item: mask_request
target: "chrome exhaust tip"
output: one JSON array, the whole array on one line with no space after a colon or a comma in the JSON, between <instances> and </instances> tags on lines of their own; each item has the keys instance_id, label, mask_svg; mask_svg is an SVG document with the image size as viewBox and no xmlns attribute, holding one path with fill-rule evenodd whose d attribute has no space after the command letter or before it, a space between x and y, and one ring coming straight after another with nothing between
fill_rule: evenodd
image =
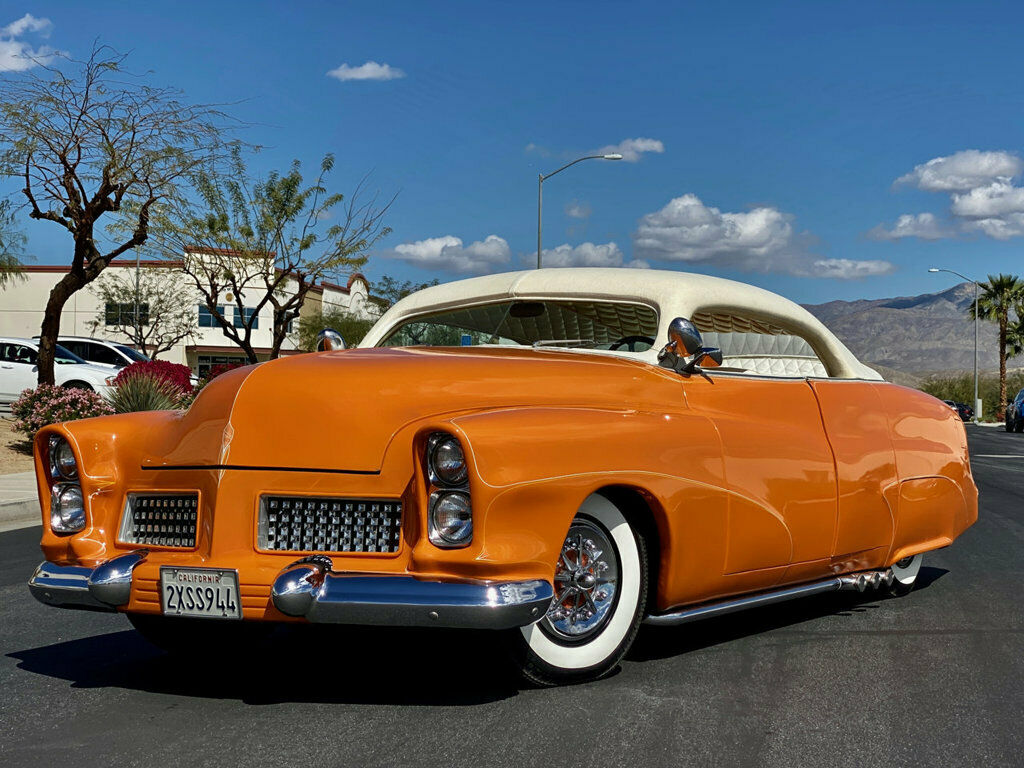
<instances>
[{"instance_id":1,"label":"chrome exhaust tip","mask_svg":"<svg viewBox=\"0 0 1024 768\"><path fill-rule=\"evenodd\" d=\"M877 589L881 584L883 576L879 570L869 575L869 584L872 589Z\"/></svg>"},{"instance_id":2,"label":"chrome exhaust tip","mask_svg":"<svg viewBox=\"0 0 1024 768\"><path fill-rule=\"evenodd\" d=\"M857 574L855 575L847 575L839 577L840 585L840 589L843 590L863 592L866 589L868 582L866 574Z\"/></svg>"}]
</instances>

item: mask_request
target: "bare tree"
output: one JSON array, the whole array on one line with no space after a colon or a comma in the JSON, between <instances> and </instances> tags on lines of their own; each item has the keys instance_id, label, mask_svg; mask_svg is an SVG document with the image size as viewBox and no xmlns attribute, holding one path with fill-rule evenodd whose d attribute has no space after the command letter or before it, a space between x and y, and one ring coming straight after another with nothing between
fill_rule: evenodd
<instances>
[{"instance_id":1,"label":"bare tree","mask_svg":"<svg viewBox=\"0 0 1024 768\"><path fill-rule=\"evenodd\" d=\"M90 324L95 334L101 328L125 337L141 352L155 358L181 342L193 339L197 331L196 301L191 283L181 271L169 266L165 267L147 267L136 272L125 270L112 270L90 287L102 305L98 315ZM115 272L124 272L130 274L111 274Z\"/></svg>"},{"instance_id":2,"label":"bare tree","mask_svg":"<svg viewBox=\"0 0 1024 768\"><path fill-rule=\"evenodd\" d=\"M261 180L249 173L240 149L231 152L228 167L220 172L208 169L193 176L194 194L190 200L176 199L175 206L161 208L154 219L154 240L170 258L185 253L184 266L204 300L205 306L226 337L245 352L250 362L258 362L252 338L261 310L270 304L273 320L270 358L277 357L300 312L310 289L323 280L343 280L366 262L368 250L391 230L383 225L383 218L394 199L380 205L378 194L367 194L365 177L349 197L327 191L326 182L335 162L331 154L324 156L316 179L307 187L297 159L286 173L273 172ZM234 318L228 318L227 306L234 304Z\"/></svg>"},{"instance_id":3,"label":"bare tree","mask_svg":"<svg viewBox=\"0 0 1024 768\"><path fill-rule=\"evenodd\" d=\"M123 253L146 242L153 206L174 196L179 181L215 150L227 123L224 114L211 106L185 104L175 89L150 86L123 71L125 57L106 46L95 46L87 61L64 60L56 65L41 65L22 74L0 81L0 177L19 179L30 219L50 222L68 233L72 241L69 270L50 292L42 322L38 362L40 383L53 383L54 350L63 306L73 294L96 279L111 261ZM106 213L131 212L128 228L98 230L97 224Z\"/></svg>"}]
</instances>

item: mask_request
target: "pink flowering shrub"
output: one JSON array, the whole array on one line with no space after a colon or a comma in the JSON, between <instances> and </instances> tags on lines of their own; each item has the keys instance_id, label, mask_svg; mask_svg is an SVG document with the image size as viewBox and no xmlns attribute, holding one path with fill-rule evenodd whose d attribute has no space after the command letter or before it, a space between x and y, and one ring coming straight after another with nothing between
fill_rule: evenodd
<instances>
[{"instance_id":1,"label":"pink flowering shrub","mask_svg":"<svg viewBox=\"0 0 1024 768\"><path fill-rule=\"evenodd\" d=\"M136 362L120 370L115 379L114 386L118 386L129 378L140 376L147 376L165 381L173 387L181 397L191 395L193 388L190 380L191 370L188 366L161 360L144 362Z\"/></svg>"},{"instance_id":2,"label":"pink flowering shrub","mask_svg":"<svg viewBox=\"0 0 1024 768\"><path fill-rule=\"evenodd\" d=\"M223 374L240 367L243 367L248 364L239 362L237 363L222 363L211 366L207 374L203 380L207 383L213 379Z\"/></svg>"},{"instance_id":3,"label":"pink flowering shrub","mask_svg":"<svg viewBox=\"0 0 1024 768\"><path fill-rule=\"evenodd\" d=\"M50 424L112 414L114 411L110 404L102 395L90 390L62 387L44 384L34 389L25 390L11 406L12 413L15 417L14 429L24 434L31 439L39 429Z\"/></svg>"}]
</instances>

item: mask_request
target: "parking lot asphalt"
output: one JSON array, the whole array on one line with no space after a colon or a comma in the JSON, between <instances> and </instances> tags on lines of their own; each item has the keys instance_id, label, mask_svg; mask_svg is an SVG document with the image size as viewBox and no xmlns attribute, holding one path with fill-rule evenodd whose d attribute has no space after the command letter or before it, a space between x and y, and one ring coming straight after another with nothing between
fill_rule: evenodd
<instances>
[{"instance_id":1,"label":"parking lot asphalt","mask_svg":"<svg viewBox=\"0 0 1024 768\"><path fill-rule=\"evenodd\" d=\"M831 594L674 628L644 627L631 654L611 678L575 687L539 690L524 686L503 664L493 635L456 632L298 628L279 632L266 643L242 646L211 664L178 661L154 649L132 631L124 616L60 610L37 604L24 584L40 558L37 527L0 534L0 765L295 766L513 765L610 766L706 765L785 766L1021 765L1024 760L1024 509L1024 435L968 427L974 472L981 491L981 519L951 547L927 556L916 591L901 599Z\"/></svg>"}]
</instances>

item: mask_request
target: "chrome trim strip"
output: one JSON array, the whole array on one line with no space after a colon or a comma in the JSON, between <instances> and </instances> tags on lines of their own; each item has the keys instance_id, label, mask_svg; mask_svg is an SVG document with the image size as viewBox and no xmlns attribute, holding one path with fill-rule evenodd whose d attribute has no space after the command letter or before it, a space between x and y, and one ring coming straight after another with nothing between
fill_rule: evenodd
<instances>
[{"instance_id":1,"label":"chrome trim strip","mask_svg":"<svg viewBox=\"0 0 1024 768\"><path fill-rule=\"evenodd\" d=\"M840 578L831 578L823 581L742 597L736 599L707 604L670 613L657 615L649 615L643 620L647 625L672 626L776 603L823 592L836 591L841 588Z\"/></svg>"},{"instance_id":2,"label":"chrome trim strip","mask_svg":"<svg viewBox=\"0 0 1024 768\"><path fill-rule=\"evenodd\" d=\"M819 581L697 606L663 614L649 614L644 619L645 624L661 626L673 626L781 602L825 592L854 590L862 592L868 587L875 588L892 583L891 569L885 569L852 574L846 574Z\"/></svg>"},{"instance_id":3,"label":"chrome trim strip","mask_svg":"<svg viewBox=\"0 0 1024 768\"><path fill-rule=\"evenodd\" d=\"M30 593L38 600L46 605L104 611L113 611L129 602L132 573L135 567L144 560L148 553L144 549L113 558L96 567L61 565L45 561L36 568L28 583Z\"/></svg>"},{"instance_id":4,"label":"chrome trim strip","mask_svg":"<svg viewBox=\"0 0 1024 768\"><path fill-rule=\"evenodd\" d=\"M553 586L545 580L488 583L464 580L429 581L406 575L363 575L335 572L329 557L317 556L297 561L283 570L275 580L271 592L273 603L282 613L320 623L496 629L506 629L531 624L543 617L553 597Z\"/></svg>"}]
</instances>

